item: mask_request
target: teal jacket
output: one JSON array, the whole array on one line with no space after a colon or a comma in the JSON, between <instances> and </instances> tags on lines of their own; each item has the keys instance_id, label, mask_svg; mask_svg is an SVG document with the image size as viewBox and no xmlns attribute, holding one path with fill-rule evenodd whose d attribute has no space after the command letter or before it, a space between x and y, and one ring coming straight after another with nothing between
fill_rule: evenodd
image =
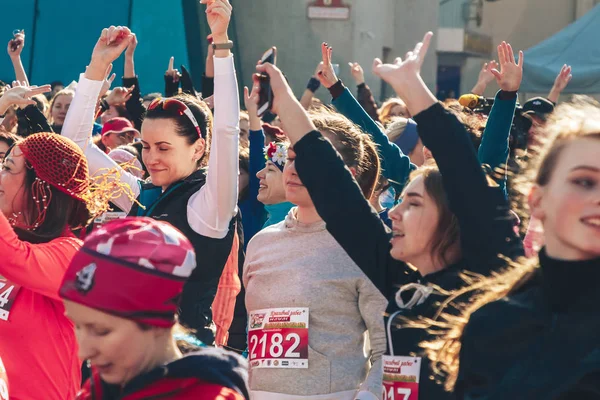
<instances>
[{"instance_id":1,"label":"teal jacket","mask_svg":"<svg viewBox=\"0 0 600 400\"><path fill-rule=\"evenodd\" d=\"M509 138L517 101L517 97L516 92L508 92L498 91L495 98L482 138L478 153L478 158L481 164L485 164L489 165L492 171L502 170L494 175L497 182L507 197L506 182L507 176L506 165L509 154ZM503 178L498 178L501 174Z\"/></svg>"},{"instance_id":2,"label":"teal jacket","mask_svg":"<svg viewBox=\"0 0 600 400\"><path fill-rule=\"evenodd\" d=\"M361 128L364 132L368 133L377 145L381 163L383 174L394 186L397 193L401 193L403 188L407 181L410 173L417 168L416 165L412 164L409 157L403 153L397 145L389 141L385 133L373 120L366 112L354 97L348 88L344 87L342 82L339 81L329 89L332 95L333 99L332 103L339 112Z\"/></svg>"}]
</instances>

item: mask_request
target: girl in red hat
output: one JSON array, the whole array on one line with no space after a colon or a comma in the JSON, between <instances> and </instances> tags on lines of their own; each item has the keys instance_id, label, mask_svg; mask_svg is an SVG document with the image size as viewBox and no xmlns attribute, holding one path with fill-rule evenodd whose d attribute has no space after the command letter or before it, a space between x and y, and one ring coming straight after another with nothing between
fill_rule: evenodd
<instances>
[{"instance_id":1,"label":"girl in red hat","mask_svg":"<svg viewBox=\"0 0 600 400\"><path fill-rule=\"evenodd\" d=\"M247 361L235 354L213 348L183 355L177 345L173 332L176 326L178 305L184 284L196 265L194 250L189 240L170 224L143 217L112 221L86 238L83 247L72 260L61 285L60 296L64 299L68 317L75 323L81 359L88 359L92 367L92 377L85 384L77 399L118 399L127 400L155 398L171 399L241 400L247 397Z\"/></svg>"},{"instance_id":2,"label":"girl in red hat","mask_svg":"<svg viewBox=\"0 0 600 400\"><path fill-rule=\"evenodd\" d=\"M80 362L77 356L77 345L73 325L64 315L64 307L58 295L59 286L70 260L82 243L72 234L72 230L85 226L96 211L101 211L101 191L96 189L95 202L91 200L87 161L82 151L70 140L52 133L37 133L14 145L6 154L0 174L0 275L0 351L10 386L12 400L32 399L57 400L73 399L80 384ZM12 104L24 105L32 103L31 96L47 91L50 87L32 88L17 86L7 91L0 100L0 115Z\"/></svg>"}]
</instances>

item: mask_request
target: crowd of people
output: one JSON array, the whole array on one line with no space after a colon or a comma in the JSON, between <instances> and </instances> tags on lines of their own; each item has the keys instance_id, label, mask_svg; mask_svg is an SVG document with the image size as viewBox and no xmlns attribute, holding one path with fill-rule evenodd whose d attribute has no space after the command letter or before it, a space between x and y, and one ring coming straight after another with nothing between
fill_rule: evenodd
<instances>
[{"instance_id":1,"label":"crowd of people","mask_svg":"<svg viewBox=\"0 0 600 400\"><path fill-rule=\"evenodd\" d=\"M600 346L596 336L600 320L595 312L600 274L600 103L583 95L557 105L574 72L565 64L548 96L518 102L525 56L503 41L498 47L498 59L485 64L471 93L458 99L436 99L419 74L433 35L430 31L412 50L388 65L375 58L371 73L391 86L397 95L378 105L357 62L347 64L357 88L349 88L335 75L332 46L321 44L321 60L300 97L296 97L278 66L259 62L250 87L240 97L228 28L233 10L229 0L202 0L212 35L200 92L186 69L176 70L172 58L165 74L165 93L143 94L133 64L138 38L127 26L104 28L76 85L31 85L19 57L26 43L24 31L16 31L6 47L15 69L15 81L0 90L0 332L0 399L28 400L191 399L315 400L420 399L600 399ZM122 86L113 88L112 63L125 54ZM329 91L331 104L323 104L314 95L321 85ZM494 81L499 89L494 99L480 97ZM269 112L259 116L266 91L270 91Z\"/></svg>"}]
</instances>

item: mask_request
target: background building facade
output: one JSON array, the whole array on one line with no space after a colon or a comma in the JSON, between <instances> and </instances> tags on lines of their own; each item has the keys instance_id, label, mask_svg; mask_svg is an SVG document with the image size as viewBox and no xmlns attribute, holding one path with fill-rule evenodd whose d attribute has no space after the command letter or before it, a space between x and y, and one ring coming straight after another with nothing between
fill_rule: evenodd
<instances>
[{"instance_id":1,"label":"background building facade","mask_svg":"<svg viewBox=\"0 0 600 400\"><path fill-rule=\"evenodd\" d=\"M370 74L372 60L377 57L390 62L409 51L428 29L437 33L422 71L426 83L442 97L468 92L475 82L482 63L496 57L495 47L502 40L508 40L515 49L528 49L559 31L595 6L600 0L231 0L235 11L230 35L236 44L235 52L239 78L242 85L251 85L251 77L256 61L269 46L278 46L278 63L290 81L295 92L300 95L320 59L320 45L324 40L334 47L333 61L340 65L340 76L349 86L353 86L347 62L357 61L365 68L367 82L379 100L393 95L391 90ZM7 15L13 16L0 27L0 40L9 41L13 29L26 29L27 43L22 58L32 82L38 85L60 79L66 84L77 78L89 61L91 50L102 28L111 25L128 25L137 33L140 43L136 52L136 68L143 93L163 90L163 77L170 56L175 56L175 65L184 64L190 68L196 82L200 82L207 48L205 37L209 32L199 0L105 0L100 4L74 0L19 0L8 5ZM8 56L0 57L0 79L10 81L14 78ZM118 75L122 72L122 59L113 66ZM317 95L326 100L329 94L322 88ZM323 7L315 11L308 12L310 5ZM339 14L326 8L346 9ZM492 95L495 90L492 86L487 94Z\"/></svg>"}]
</instances>

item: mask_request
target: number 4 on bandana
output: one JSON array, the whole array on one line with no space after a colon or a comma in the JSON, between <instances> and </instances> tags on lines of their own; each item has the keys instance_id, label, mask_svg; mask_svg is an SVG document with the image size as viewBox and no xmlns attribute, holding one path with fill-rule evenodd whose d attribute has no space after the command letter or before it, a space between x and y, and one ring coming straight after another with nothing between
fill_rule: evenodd
<instances>
[{"instance_id":1,"label":"number 4 on bandana","mask_svg":"<svg viewBox=\"0 0 600 400\"><path fill-rule=\"evenodd\" d=\"M20 290L20 286L0 278L0 320L8 321L10 315L10 311L13 305L18 292Z\"/></svg>"},{"instance_id":2,"label":"number 4 on bandana","mask_svg":"<svg viewBox=\"0 0 600 400\"><path fill-rule=\"evenodd\" d=\"M308 368L308 330L309 308L275 308L251 311L248 325L249 360L251 368Z\"/></svg>"},{"instance_id":3,"label":"number 4 on bandana","mask_svg":"<svg viewBox=\"0 0 600 400\"><path fill-rule=\"evenodd\" d=\"M383 400L418 400L418 393L421 363L421 357L383 356Z\"/></svg>"}]
</instances>

